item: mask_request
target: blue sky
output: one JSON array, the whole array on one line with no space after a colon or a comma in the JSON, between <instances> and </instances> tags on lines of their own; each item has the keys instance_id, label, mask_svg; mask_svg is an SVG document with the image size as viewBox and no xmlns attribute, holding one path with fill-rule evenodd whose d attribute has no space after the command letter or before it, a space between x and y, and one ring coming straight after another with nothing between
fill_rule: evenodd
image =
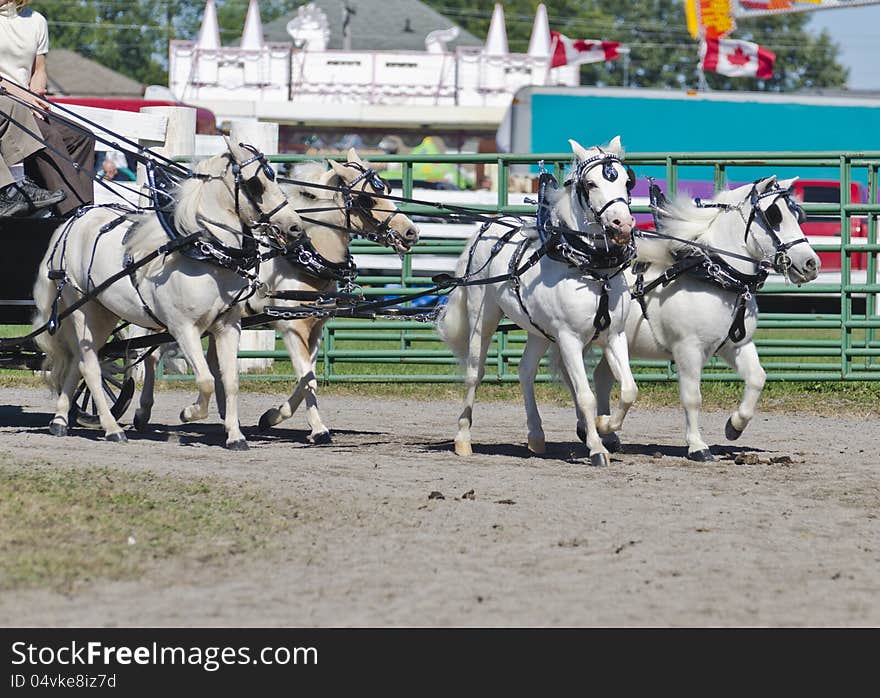
<instances>
[{"instance_id":1,"label":"blue sky","mask_svg":"<svg viewBox=\"0 0 880 698\"><path fill-rule=\"evenodd\" d=\"M810 28L818 30L824 28L828 29L834 41L841 46L840 58L842 63L850 69L849 87L853 89L873 89L880 90L880 4L870 6L818 11L812 13Z\"/></svg>"}]
</instances>

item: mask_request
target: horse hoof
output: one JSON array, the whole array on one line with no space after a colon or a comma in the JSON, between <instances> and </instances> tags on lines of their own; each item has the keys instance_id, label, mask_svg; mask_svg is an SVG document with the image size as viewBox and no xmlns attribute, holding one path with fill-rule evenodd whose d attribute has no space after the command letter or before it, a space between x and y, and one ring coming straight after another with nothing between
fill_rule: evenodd
<instances>
[{"instance_id":1,"label":"horse hoof","mask_svg":"<svg viewBox=\"0 0 880 698\"><path fill-rule=\"evenodd\" d=\"M110 433L105 436L106 440L110 442L121 443L127 443L128 441L126 434L122 431Z\"/></svg>"},{"instance_id":2,"label":"horse hoof","mask_svg":"<svg viewBox=\"0 0 880 698\"><path fill-rule=\"evenodd\" d=\"M245 451L249 450L249 446L244 438L239 440L226 443L226 448L233 451Z\"/></svg>"},{"instance_id":3,"label":"horse hoof","mask_svg":"<svg viewBox=\"0 0 880 698\"><path fill-rule=\"evenodd\" d=\"M609 461L608 454L600 452L601 453L590 454L590 465L594 467L606 467L609 465Z\"/></svg>"},{"instance_id":4,"label":"horse hoof","mask_svg":"<svg viewBox=\"0 0 880 698\"><path fill-rule=\"evenodd\" d=\"M698 462L712 462L715 460L714 457L709 449L703 449L703 450L691 452L688 453L687 458L690 460Z\"/></svg>"},{"instance_id":5,"label":"horse hoof","mask_svg":"<svg viewBox=\"0 0 880 698\"><path fill-rule=\"evenodd\" d=\"M260 417L259 424L259 430L263 433L276 425L281 421L279 409L273 408L268 410Z\"/></svg>"},{"instance_id":6,"label":"horse hoof","mask_svg":"<svg viewBox=\"0 0 880 698\"><path fill-rule=\"evenodd\" d=\"M49 426L49 433L54 436L63 437L68 435L68 428L66 424L59 422L51 422Z\"/></svg>"},{"instance_id":7,"label":"horse hoof","mask_svg":"<svg viewBox=\"0 0 880 698\"><path fill-rule=\"evenodd\" d=\"M609 452L614 453L618 452L621 447L621 441L617 434L612 432L612 433L602 436L601 438L603 445Z\"/></svg>"},{"instance_id":8,"label":"horse hoof","mask_svg":"<svg viewBox=\"0 0 880 698\"><path fill-rule=\"evenodd\" d=\"M332 441L330 430L327 431L319 432L315 434L310 434L307 438L308 442L313 445L321 445L330 444Z\"/></svg>"},{"instance_id":9,"label":"horse hoof","mask_svg":"<svg viewBox=\"0 0 880 698\"><path fill-rule=\"evenodd\" d=\"M133 424L136 430L140 433L144 433L149 431L149 418L141 414L139 410L135 414L133 421Z\"/></svg>"},{"instance_id":10,"label":"horse hoof","mask_svg":"<svg viewBox=\"0 0 880 698\"><path fill-rule=\"evenodd\" d=\"M544 437L528 437L528 450L532 453L538 455L544 454L546 451L546 445Z\"/></svg>"},{"instance_id":11,"label":"horse hoof","mask_svg":"<svg viewBox=\"0 0 880 698\"><path fill-rule=\"evenodd\" d=\"M180 412L179 417L181 423L186 423L190 420L187 419L186 413L186 409L185 408Z\"/></svg>"},{"instance_id":12,"label":"horse hoof","mask_svg":"<svg viewBox=\"0 0 880 698\"><path fill-rule=\"evenodd\" d=\"M742 435L743 431L735 428L732 422L732 418L729 418L726 423L725 428L725 435L727 439L732 441L738 439Z\"/></svg>"},{"instance_id":13,"label":"horse hoof","mask_svg":"<svg viewBox=\"0 0 880 698\"><path fill-rule=\"evenodd\" d=\"M586 429L581 425L577 425L576 431L578 439L583 443L586 443L587 439Z\"/></svg>"},{"instance_id":14,"label":"horse hoof","mask_svg":"<svg viewBox=\"0 0 880 698\"><path fill-rule=\"evenodd\" d=\"M470 442L465 442L457 440L455 442L455 451L456 455L461 456L471 456L473 452L472 451L472 447Z\"/></svg>"}]
</instances>

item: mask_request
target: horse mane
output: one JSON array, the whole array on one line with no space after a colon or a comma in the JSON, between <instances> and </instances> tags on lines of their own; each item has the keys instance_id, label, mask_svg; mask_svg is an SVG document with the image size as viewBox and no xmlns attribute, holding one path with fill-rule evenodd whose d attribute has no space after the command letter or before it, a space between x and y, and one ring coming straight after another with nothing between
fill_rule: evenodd
<instances>
[{"instance_id":1,"label":"horse mane","mask_svg":"<svg viewBox=\"0 0 880 698\"><path fill-rule=\"evenodd\" d=\"M689 196L681 194L662 205L662 212L658 216L661 222L661 231L680 239L674 240L666 238L640 237L637 246L637 261L666 265L670 264L679 256L690 252L694 249L687 242L701 242L724 209L709 207L699 207ZM729 191L719 192L711 201L715 203L734 204L735 195Z\"/></svg>"},{"instance_id":2,"label":"horse mane","mask_svg":"<svg viewBox=\"0 0 880 698\"><path fill-rule=\"evenodd\" d=\"M323 161L308 161L295 164L293 169L291 179L313 183L317 183L327 170L327 164ZM301 194L301 185L287 184L280 184L282 190L294 209L314 207L314 201ZM315 189L312 193L321 198L326 198L326 191Z\"/></svg>"},{"instance_id":3,"label":"horse mane","mask_svg":"<svg viewBox=\"0 0 880 698\"><path fill-rule=\"evenodd\" d=\"M182 233L187 234L197 231L202 227L198 219L198 213L203 198L205 182L198 178L185 178L175 189L173 193L177 202L174 209L174 224ZM151 252L167 240L167 236L155 217L133 214L128 217L136 222L124 239L127 252L137 259ZM227 161L223 155L217 155L194 163L191 169L198 174L218 176L223 174ZM211 207L216 216L216 207Z\"/></svg>"}]
</instances>

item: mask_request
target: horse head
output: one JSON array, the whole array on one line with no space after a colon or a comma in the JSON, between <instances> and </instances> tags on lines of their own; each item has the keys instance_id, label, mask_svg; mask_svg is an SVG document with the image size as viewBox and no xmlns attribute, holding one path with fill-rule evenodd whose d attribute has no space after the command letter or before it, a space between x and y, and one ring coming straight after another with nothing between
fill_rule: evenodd
<instances>
[{"instance_id":1,"label":"horse head","mask_svg":"<svg viewBox=\"0 0 880 698\"><path fill-rule=\"evenodd\" d=\"M233 143L227 139L228 153L224 154L227 162L223 177L234 198L234 206L241 223L255 232L265 234L282 246L286 244L288 238L297 236L302 232L304 224L298 213L290 206L284 193L275 180L275 172L262 152L253 146L242 143Z\"/></svg>"},{"instance_id":2,"label":"horse head","mask_svg":"<svg viewBox=\"0 0 880 698\"><path fill-rule=\"evenodd\" d=\"M801 226L806 217L803 210L792 197L791 188L797 178L778 180L775 175L755 181L751 186L741 187L746 191L743 203L745 211L751 205L751 212L747 215L746 242L752 252L761 258L771 260L774 270L787 276L792 283L799 285L813 280L817 277L821 263L816 253L810 246Z\"/></svg>"},{"instance_id":3,"label":"horse head","mask_svg":"<svg viewBox=\"0 0 880 698\"><path fill-rule=\"evenodd\" d=\"M635 184L635 173L622 162L623 150L620 138L616 136L605 146L586 149L574 140L568 140L577 159L572 177L565 183L572 187L573 200L605 230L618 245L629 244L635 224L630 208L630 193Z\"/></svg>"},{"instance_id":4,"label":"horse head","mask_svg":"<svg viewBox=\"0 0 880 698\"><path fill-rule=\"evenodd\" d=\"M389 197L391 188L383 179L359 157L355 149L348 150L348 161L343 163L330 160L331 169L327 178L327 185L338 188L343 200L347 228L353 232L401 253L408 252L418 240L420 229L397 208Z\"/></svg>"}]
</instances>

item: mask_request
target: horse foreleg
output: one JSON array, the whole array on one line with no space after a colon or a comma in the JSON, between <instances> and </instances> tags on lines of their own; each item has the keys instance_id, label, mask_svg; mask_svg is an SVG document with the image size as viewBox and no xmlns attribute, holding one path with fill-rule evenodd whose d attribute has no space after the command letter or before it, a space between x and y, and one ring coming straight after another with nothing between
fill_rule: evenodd
<instances>
[{"instance_id":1,"label":"horse foreleg","mask_svg":"<svg viewBox=\"0 0 880 698\"><path fill-rule=\"evenodd\" d=\"M537 454L543 454L546 450L545 437L535 395L535 381L540 361L549 346L549 341L544 337L529 333L519 366L519 379L523 395L526 413L528 436L528 447L531 452Z\"/></svg>"},{"instance_id":2,"label":"horse foreleg","mask_svg":"<svg viewBox=\"0 0 880 698\"><path fill-rule=\"evenodd\" d=\"M610 423L611 415L610 397L615 381L615 376L609 364L609 358L606 351L597 364L593 373L593 383L597 401L597 425L605 420ZM601 434L602 442L610 452L617 452L620 447L620 440L616 433L612 432ZM583 432L582 441L586 437L580 426L579 428L579 437Z\"/></svg>"},{"instance_id":3,"label":"horse foreleg","mask_svg":"<svg viewBox=\"0 0 880 698\"><path fill-rule=\"evenodd\" d=\"M679 347L673 350L673 354L679 374L678 378L680 397L685 413L687 446L689 459L701 462L714 460L709 448L702 438L699 423L702 401L700 381L704 358L702 351L694 349L684 349Z\"/></svg>"},{"instance_id":4,"label":"horse foreleg","mask_svg":"<svg viewBox=\"0 0 880 698\"><path fill-rule=\"evenodd\" d=\"M497 306L487 307L485 300L485 290L481 293L471 290L468 299L468 312L471 316L471 331L465 365L465 375L464 380L466 388L463 409L458 420L458 431L455 438L455 453L460 456L468 456L472 454L472 447L470 429L472 424L473 410L477 390L485 371L485 359L495 330L501 318L501 311Z\"/></svg>"},{"instance_id":5,"label":"horse foreleg","mask_svg":"<svg viewBox=\"0 0 880 698\"><path fill-rule=\"evenodd\" d=\"M215 398L217 404L219 416L221 420L225 419L226 400L225 391L221 377L220 365L217 356L216 342L214 335L210 335L208 342L207 359L208 365L214 378Z\"/></svg>"},{"instance_id":6,"label":"horse foreleg","mask_svg":"<svg viewBox=\"0 0 880 698\"><path fill-rule=\"evenodd\" d=\"M583 356L584 346L580 339L569 334L561 333L557 340L561 360L571 384L574 399L586 430L586 443L589 449L591 464L596 466L607 465L609 461L608 453L601 440L596 427L596 400L588 381Z\"/></svg>"},{"instance_id":7,"label":"horse foreleg","mask_svg":"<svg viewBox=\"0 0 880 698\"><path fill-rule=\"evenodd\" d=\"M743 380L745 385L742 399L738 408L727 421L725 428L725 434L729 440L734 440L739 438L753 417L766 381L766 374L762 366L754 343L750 342L738 347L726 344L718 353L725 362L738 373Z\"/></svg>"},{"instance_id":8,"label":"horse foreleg","mask_svg":"<svg viewBox=\"0 0 880 698\"><path fill-rule=\"evenodd\" d=\"M315 368L323 323L310 324L302 322L296 322L281 326L282 339L287 349L297 380L295 387L289 398L278 407L268 410L261 416L260 427L265 430L292 416L301 403L305 399L307 406L307 418L310 428L309 442L314 444L329 443L331 439L330 430L324 425L317 407L317 383Z\"/></svg>"},{"instance_id":9,"label":"horse foreleg","mask_svg":"<svg viewBox=\"0 0 880 698\"><path fill-rule=\"evenodd\" d=\"M600 415L597 419L597 430L604 435L610 435L622 428L623 422L628 411L637 398L638 389L630 367L627 339L625 334L618 333L609 336L604 351L604 357L610 370L620 386L620 398L617 409L609 416L607 411L599 410ZM607 408L608 394L605 398Z\"/></svg>"},{"instance_id":10,"label":"horse foreleg","mask_svg":"<svg viewBox=\"0 0 880 698\"><path fill-rule=\"evenodd\" d=\"M240 337L240 327L237 323L223 326L213 334L216 361L223 392L222 396L218 394L218 405L225 405L223 420L227 434L226 447L232 450L248 450L248 445L240 429L238 410L238 401L239 379L237 356Z\"/></svg>"},{"instance_id":11,"label":"horse foreleg","mask_svg":"<svg viewBox=\"0 0 880 698\"><path fill-rule=\"evenodd\" d=\"M175 338L181 350L184 354L193 371L198 394L198 398L193 404L186 407L180 412L180 420L185 423L207 418L210 401L214 391L214 380L207 362L203 354L201 340L197 329L193 326L188 326L175 333Z\"/></svg>"},{"instance_id":12,"label":"horse foreleg","mask_svg":"<svg viewBox=\"0 0 880 698\"><path fill-rule=\"evenodd\" d=\"M142 362L143 368L143 385L140 396L139 405L135 412L133 423L136 429L140 432L144 432L148 430L152 408L154 404L155 379L156 371L160 357L160 350L157 349L152 351L148 351Z\"/></svg>"}]
</instances>

